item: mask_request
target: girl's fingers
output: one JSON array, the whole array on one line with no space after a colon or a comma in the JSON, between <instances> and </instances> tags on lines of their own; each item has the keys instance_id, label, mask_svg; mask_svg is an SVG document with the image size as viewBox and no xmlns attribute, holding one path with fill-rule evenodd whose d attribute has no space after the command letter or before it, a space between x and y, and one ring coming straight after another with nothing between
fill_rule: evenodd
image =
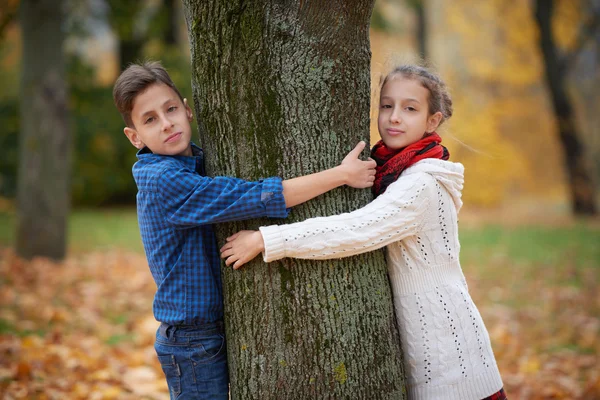
<instances>
[{"instance_id":1,"label":"girl's fingers","mask_svg":"<svg viewBox=\"0 0 600 400\"><path fill-rule=\"evenodd\" d=\"M229 256L226 261L226 265L229 266L235 262L239 259L239 256L235 254L233 254Z\"/></svg>"},{"instance_id":2,"label":"girl's fingers","mask_svg":"<svg viewBox=\"0 0 600 400\"><path fill-rule=\"evenodd\" d=\"M233 240L241 233L239 232L236 233L230 236L226 239L227 241L228 242Z\"/></svg>"},{"instance_id":3,"label":"girl's fingers","mask_svg":"<svg viewBox=\"0 0 600 400\"><path fill-rule=\"evenodd\" d=\"M236 270L242 267L245 263L246 262L241 260L241 259L237 261L236 261L233 267L234 270Z\"/></svg>"},{"instance_id":4,"label":"girl's fingers","mask_svg":"<svg viewBox=\"0 0 600 400\"><path fill-rule=\"evenodd\" d=\"M227 258L232 255L234 253L232 249L221 250L221 258Z\"/></svg>"}]
</instances>

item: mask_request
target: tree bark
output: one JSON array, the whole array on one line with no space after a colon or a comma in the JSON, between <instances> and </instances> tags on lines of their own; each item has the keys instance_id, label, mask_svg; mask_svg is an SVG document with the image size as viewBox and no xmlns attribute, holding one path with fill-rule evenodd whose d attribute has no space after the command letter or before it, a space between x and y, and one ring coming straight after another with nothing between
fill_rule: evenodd
<instances>
[{"instance_id":1,"label":"tree bark","mask_svg":"<svg viewBox=\"0 0 600 400\"><path fill-rule=\"evenodd\" d=\"M20 106L21 125L18 182L16 252L23 257L45 256L57 259L63 258L66 251L67 218L70 205L70 168L71 144L67 105L67 88L65 80L65 68L62 48L64 37L62 8L62 1L50 0L22 0L20 11L23 49Z\"/></svg>"},{"instance_id":2,"label":"tree bark","mask_svg":"<svg viewBox=\"0 0 600 400\"><path fill-rule=\"evenodd\" d=\"M560 139L564 153L568 175L573 213L579 215L597 215L597 209L595 201L596 191L591 172L591 167L586 160L583 146L578 131L572 104L566 90L566 73L559 58L552 31L553 0L536 0L536 7L535 16L540 32L540 46L543 56L546 79L550 93L554 112L557 119Z\"/></svg>"},{"instance_id":3,"label":"tree bark","mask_svg":"<svg viewBox=\"0 0 600 400\"><path fill-rule=\"evenodd\" d=\"M341 2L267 0L254 2L215 0L183 0L191 45L193 90L201 143L206 152L207 170L214 175L229 175L252 179L275 175L289 178L336 166L359 140L369 138L370 65L369 22L373 0ZM325 398L402 399L405 395L401 350L383 252L379 251L345 259L316 262L289 259L268 264L256 260L239 271L223 268L227 336L232 399L306 399ZM219 242L238 229L255 229L260 225L289 222L350 211L371 201L370 191L340 188L293 210L287 220L259 220L219 225L216 230Z\"/></svg>"}]
</instances>

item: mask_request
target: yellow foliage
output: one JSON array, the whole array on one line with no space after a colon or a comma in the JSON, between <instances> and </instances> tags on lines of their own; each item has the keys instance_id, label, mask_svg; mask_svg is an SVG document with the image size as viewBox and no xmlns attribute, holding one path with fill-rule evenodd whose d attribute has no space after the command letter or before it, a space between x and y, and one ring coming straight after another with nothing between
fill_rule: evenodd
<instances>
[{"instance_id":1,"label":"yellow foliage","mask_svg":"<svg viewBox=\"0 0 600 400\"><path fill-rule=\"evenodd\" d=\"M428 46L431 63L449 86L454 104L454 116L441 130L445 145L449 147L452 160L462 162L467 170L464 194L466 204L483 207L511 206L519 199L535 198L542 201L568 203L566 179L556 125L547 91L533 6L532 2L507 2L500 0L477 2L462 0L447 2L439 0L428 3ZM404 62L414 62L414 43L411 47L404 43L394 43L395 36L386 37L379 33L371 35L373 56L372 75L373 98L371 116L371 143L379 140L376 124L380 76L390 69L384 64L394 50L401 54L395 57ZM581 24L580 0L573 2L562 0L557 2L555 20L556 37L561 36L561 45L573 44L576 27Z\"/></svg>"},{"instance_id":2,"label":"yellow foliage","mask_svg":"<svg viewBox=\"0 0 600 400\"><path fill-rule=\"evenodd\" d=\"M564 49L570 49L577 40L577 38L581 24L588 16L584 14L587 6L583 0L560 0L555 3L554 17L552 21L552 28L557 46Z\"/></svg>"},{"instance_id":3,"label":"yellow foliage","mask_svg":"<svg viewBox=\"0 0 600 400\"><path fill-rule=\"evenodd\" d=\"M458 117L451 121L451 130L458 133L442 134L446 139L454 138L460 140L464 145L455 140L444 140L450 151L452 159L462 162L465 167L465 187L463 195L465 202L482 206L496 206L504 200L501 194L511 192L511 187L528 178L525 166L525 155L520 152L518 146L502 137L500 127L500 119L494 104L482 104L470 98L458 96L455 100L455 111L457 115L467 117Z\"/></svg>"}]
</instances>

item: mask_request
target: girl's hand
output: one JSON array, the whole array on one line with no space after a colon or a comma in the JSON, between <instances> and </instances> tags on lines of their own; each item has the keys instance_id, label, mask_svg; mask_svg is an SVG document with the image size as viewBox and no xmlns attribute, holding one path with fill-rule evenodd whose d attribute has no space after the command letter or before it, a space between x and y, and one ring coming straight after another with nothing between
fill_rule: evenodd
<instances>
[{"instance_id":1,"label":"girl's hand","mask_svg":"<svg viewBox=\"0 0 600 400\"><path fill-rule=\"evenodd\" d=\"M359 158L361 153L367 144L362 140L344 159L338 167L343 175L346 184L354 188L367 188L372 186L375 179L375 172L376 162L371 159L364 161Z\"/></svg>"},{"instance_id":2,"label":"girl's hand","mask_svg":"<svg viewBox=\"0 0 600 400\"><path fill-rule=\"evenodd\" d=\"M221 254L221 258L226 259L226 265L229 266L232 264L234 269L238 269L243 265L251 260L264 250L264 243L262 234L258 231L243 230L227 238L227 242L220 250Z\"/></svg>"}]
</instances>

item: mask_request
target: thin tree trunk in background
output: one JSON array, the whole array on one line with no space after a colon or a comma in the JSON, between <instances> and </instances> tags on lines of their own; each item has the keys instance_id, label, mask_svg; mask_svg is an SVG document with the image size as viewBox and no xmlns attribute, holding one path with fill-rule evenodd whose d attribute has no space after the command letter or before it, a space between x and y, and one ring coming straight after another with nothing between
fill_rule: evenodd
<instances>
[{"instance_id":1,"label":"thin tree trunk in background","mask_svg":"<svg viewBox=\"0 0 600 400\"><path fill-rule=\"evenodd\" d=\"M119 62L121 71L125 69L132 63L139 62L141 57L143 46L147 39L147 35L139 32L139 16L147 2L144 0L129 0L125 1L119 0L105 0L109 6L110 11L109 18L115 34L117 34L119 50Z\"/></svg>"},{"instance_id":2,"label":"thin tree trunk in background","mask_svg":"<svg viewBox=\"0 0 600 400\"><path fill-rule=\"evenodd\" d=\"M540 46L543 56L547 84L551 95L552 104L558 125L560 139L564 153L569 180L573 213L577 215L597 215L597 208L595 203L596 189L592 177L591 169L585 157L583 144L580 140L572 105L566 90L566 72L562 66L557 53L552 31L553 0L536 0L536 9L535 13L536 21L540 30Z\"/></svg>"},{"instance_id":3,"label":"thin tree trunk in background","mask_svg":"<svg viewBox=\"0 0 600 400\"><path fill-rule=\"evenodd\" d=\"M20 17L23 44L20 107L21 128L18 182L16 252L23 257L45 256L57 259L63 258L66 251L67 218L70 204L70 164L71 144L67 105L67 89L65 79L65 68L62 48L64 40L62 6L62 1L52 0L21 0Z\"/></svg>"},{"instance_id":4,"label":"thin tree trunk in background","mask_svg":"<svg viewBox=\"0 0 600 400\"><path fill-rule=\"evenodd\" d=\"M178 36L178 27L180 26L180 22L175 3L176 0L164 0L164 7L166 15L167 20L167 24L165 28L164 39L165 43L169 45L176 45Z\"/></svg>"},{"instance_id":5,"label":"thin tree trunk in background","mask_svg":"<svg viewBox=\"0 0 600 400\"><path fill-rule=\"evenodd\" d=\"M276 175L289 178L314 172L337 165L359 140L369 138L370 65L369 22L374 0L289 2L278 0L247 2L183 0L191 45L194 100L199 123L200 141L206 152L207 168L211 175L231 175L251 180ZM404 399L404 380L399 336L396 328L391 294L383 252L378 251L346 259L315 262L289 259L268 264L257 259L239 271L223 270L227 336L232 399L323 399L327 398ZM297 221L310 217L335 214L355 209L371 201L370 191L341 188L294 209L287 220L258 220L216 226L219 242L238 229L256 229L259 225Z\"/></svg>"},{"instance_id":6,"label":"thin tree trunk in background","mask_svg":"<svg viewBox=\"0 0 600 400\"><path fill-rule=\"evenodd\" d=\"M141 51L144 44L144 40L130 39L120 38L119 43L119 50L120 70L122 71L127 68L130 64L135 63L142 61L140 57Z\"/></svg>"},{"instance_id":7,"label":"thin tree trunk in background","mask_svg":"<svg viewBox=\"0 0 600 400\"><path fill-rule=\"evenodd\" d=\"M416 34L418 46L419 54L423 60L427 60L428 56L427 49L427 24L425 6L425 0L415 0L415 9L417 20L417 30Z\"/></svg>"}]
</instances>

